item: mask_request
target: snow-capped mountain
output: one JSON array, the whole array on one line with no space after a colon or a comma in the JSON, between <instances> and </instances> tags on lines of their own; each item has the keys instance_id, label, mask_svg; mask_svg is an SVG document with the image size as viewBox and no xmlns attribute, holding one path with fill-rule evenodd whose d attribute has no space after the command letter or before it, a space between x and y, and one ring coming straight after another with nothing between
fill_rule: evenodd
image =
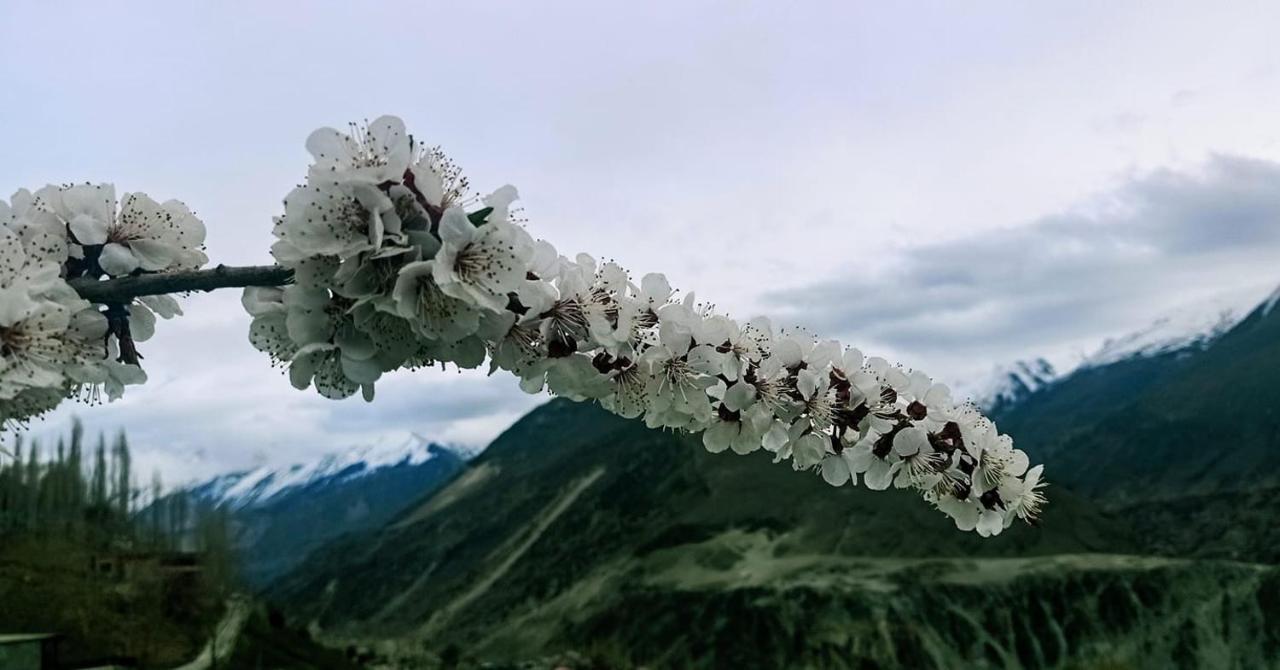
<instances>
[{"instance_id":1,"label":"snow-capped mountain","mask_svg":"<svg viewBox=\"0 0 1280 670\"><path fill-rule=\"evenodd\" d=\"M1081 363L1081 367L1098 367L1134 357L1148 357L1196 348L1202 349L1238 324L1255 309L1262 308L1269 310L1278 293L1271 296L1260 305L1252 295L1247 297L1227 296L1182 306L1158 318L1147 326L1120 337L1107 339L1098 351L1088 357Z\"/></svg>"},{"instance_id":2,"label":"snow-capped mountain","mask_svg":"<svg viewBox=\"0 0 1280 670\"><path fill-rule=\"evenodd\" d=\"M997 366L987 381L964 388L966 396L989 413L998 414L1023 401L1029 396L1082 370L1097 369L1127 360L1203 350L1252 315L1266 316L1280 304L1280 286L1259 302L1257 291L1235 292L1187 304L1160 316L1147 325L1122 336L1106 339L1101 346L1072 369L1058 372L1044 357Z\"/></svg>"},{"instance_id":3,"label":"snow-capped mountain","mask_svg":"<svg viewBox=\"0 0 1280 670\"><path fill-rule=\"evenodd\" d=\"M1255 292L1251 309L1214 309L1198 313L1184 310L1128 337L1110 341L1091 362L1029 397L997 417L1000 427L1022 443L1026 452L1042 460L1057 482L1078 492L1105 497L1115 505L1189 495L1210 496L1220 491L1252 492L1253 486L1280 486L1274 422L1280 397L1275 381L1280 365L1280 292ZM1172 522L1191 515L1200 502L1175 511L1159 511ZM1213 514L1200 517L1211 525Z\"/></svg>"},{"instance_id":4,"label":"snow-capped mountain","mask_svg":"<svg viewBox=\"0 0 1280 670\"><path fill-rule=\"evenodd\" d=\"M989 413L997 413L1002 409L1020 401L1051 383L1059 376L1053 365L1042 357L1031 361L1018 361L1010 365L997 366L987 382L972 389L968 395L973 402Z\"/></svg>"},{"instance_id":5,"label":"snow-capped mountain","mask_svg":"<svg viewBox=\"0 0 1280 670\"><path fill-rule=\"evenodd\" d=\"M1259 308L1261 316L1267 316L1280 302L1280 287L1277 287L1263 303Z\"/></svg>"},{"instance_id":6,"label":"snow-capped mountain","mask_svg":"<svg viewBox=\"0 0 1280 670\"><path fill-rule=\"evenodd\" d=\"M303 489L337 485L343 482L368 476L388 467L416 466L438 457L445 451L465 458L461 448L438 446L416 433L408 442L395 447L356 447L342 452L326 454L313 461L280 467L262 466L249 470L232 472L217 476L205 482L188 488L188 493L200 500L219 506L226 505L233 509L266 506L283 497Z\"/></svg>"},{"instance_id":7,"label":"snow-capped mountain","mask_svg":"<svg viewBox=\"0 0 1280 670\"><path fill-rule=\"evenodd\" d=\"M249 585L260 588L301 561L310 551L343 534L360 532L380 527L449 480L464 467L466 459L451 447L441 447L417 435L400 447L362 447L323 456L312 462L282 467L264 467L221 475L163 500L158 505L183 496L197 503L221 507L229 512L242 573Z\"/></svg>"}]
</instances>

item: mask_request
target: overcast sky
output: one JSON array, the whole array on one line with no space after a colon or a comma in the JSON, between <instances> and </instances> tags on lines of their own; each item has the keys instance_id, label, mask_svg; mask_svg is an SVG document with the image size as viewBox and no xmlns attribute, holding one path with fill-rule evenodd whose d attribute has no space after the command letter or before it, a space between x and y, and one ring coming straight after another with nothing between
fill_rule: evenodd
<instances>
[{"instance_id":1,"label":"overcast sky","mask_svg":"<svg viewBox=\"0 0 1280 670\"><path fill-rule=\"evenodd\" d=\"M1142 325L1174 305L1222 293L1258 298L1280 282L1280 6L1269 3L611 3L366 3L128 3L5 2L0 7L0 195L50 182L101 181L188 203L208 224L210 258L228 264L266 263L272 217L309 162L302 143L311 129L394 112L419 137L443 146L482 191L513 182L522 194L531 232L562 249L615 259L637 273L659 271L735 316L772 315L781 324L800 323L954 381L971 380L1003 362L1040 355L1067 367L1111 336ZM165 324L143 350L151 382L110 406L65 408L31 430L46 439L77 413L95 430L127 427L144 468L161 468L170 482L260 463L292 462L347 445L398 444L413 431L440 440L482 445L542 398L523 396L509 379L451 372L396 375L379 384L378 402L330 401L296 391L249 346L237 291L187 299L187 317Z\"/></svg>"}]
</instances>

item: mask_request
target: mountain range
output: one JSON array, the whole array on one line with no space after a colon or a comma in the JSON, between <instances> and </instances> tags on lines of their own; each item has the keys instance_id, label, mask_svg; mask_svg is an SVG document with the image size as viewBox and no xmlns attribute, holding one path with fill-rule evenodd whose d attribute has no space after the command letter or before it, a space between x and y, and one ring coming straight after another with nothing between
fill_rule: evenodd
<instances>
[{"instance_id":1,"label":"mountain range","mask_svg":"<svg viewBox=\"0 0 1280 670\"><path fill-rule=\"evenodd\" d=\"M1043 360L1009 367L1006 384L983 400L1003 430L1047 468L1052 498L1041 525L986 540L956 532L949 521L904 492L837 488L770 462L769 454L710 455L695 438L647 429L590 405L554 400L521 419L474 459L431 481L380 522L355 522L290 569L269 569L265 595L325 640L371 642L414 667L451 648L474 660L510 662L579 649L609 667L1000 667L1280 667L1280 519L1280 392L1280 291L1253 308L1201 320L1165 319L1132 336L1114 339L1072 371L1058 375ZM215 488L232 501L259 487L252 475Z\"/></svg>"},{"instance_id":2,"label":"mountain range","mask_svg":"<svg viewBox=\"0 0 1280 670\"><path fill-rule=\"evenodd\" d=\"M260 588L297 565L313 550L346 533L380 527L421 496L426 495L460 471L465 464L464 453L414 436L409 442L395 449L358 448L325 456L315 462L276 468L266 466L221 475L186 489L186 494L197 503L221 507L230 513L234 542L239 554L241 574L251 588Z\"/></svg>"},{"instance_id":3,"label":"mountain range","mask_svg":"<svg viewBox=\"0 0 1280 670\"><path fill-rule=\"evenodd\" d=\"M1059 369L1042 357L999 365L984 379L959 385L964 394L990 413L999 414L1036 392L1079 371L1170 354L1181 356L1207 347L1256 311L1268 313L1280 302L1280 287L1259 302L1254 291L1238 292L1197 300L1161 314L1145 325L1118 336L1107 338L1091 353Z\"/></svg>"},{"instance_id":4,"label":"mountain range","mask_svg":"<svg viewBox=\"0 0 1280 670\"><path fill-rule=\"evenodd\" d=\"M1232 321L1231 328L1189 341L1185 346L1156 348L1103 364L1085 365L992 417L1030 454L1057 467L1056 481L1114 506L1130 501L1243 490L1280 482L1266 467L1280 450L1280 322L1274 296Z\"/></svg>"}]
</instances>

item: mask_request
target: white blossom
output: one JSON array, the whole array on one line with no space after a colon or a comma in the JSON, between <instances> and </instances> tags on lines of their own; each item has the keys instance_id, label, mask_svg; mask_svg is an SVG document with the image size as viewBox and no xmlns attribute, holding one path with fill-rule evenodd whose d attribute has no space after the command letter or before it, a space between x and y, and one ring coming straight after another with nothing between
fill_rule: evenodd
<instances>
[{"instance_id":1,"label":"white blossom","mask_svg":"<svg viewBox=\"0 0 1280 670\"><path fill-rule=\"evenodd\" d=\"M409 167L412 156L411 143L402 120L393 116L383 116L364 126L351 124L349 134L327 127L316 130L306 139L306 148L312 154L314 161L309 174L315 180L343 184L360 183L375 186L388 181L400 181Z\"/></svg>"},{"instance_id":2,"label":"white blossom","mask_svg":"<svg viewBox=\"0 0 1280 670\"><path fill-rule=\"evenodd\" d=\"M275 223L275 259L294 271L295 284L282 290L246 290L244 305L252 316L251 341L288 369L293 384L338 399L361 391L367 400L380 376L391 369L451 363L463 369L484 364L516 374L522 389L596 402L623 417L643 418L647 425L698 433L708 451L746 454L762 449L799 470L816 472L831 486L861 483L871 489L910 488L953 519L958 528L994 536L1017 518L1033 521L1043 506L1041 472L971 405L955 405L949 388L926 375L796 328L778 331L763 317L741 323L686 294L680 299L662 274L646 274L635 284L623 267L582 254L566 258L545 240L536 241L512 218L517 189L508 185L475 202L460 171L438 150L412 142L399 119L383 117L345 133L321 128L306 141L314 159L305 182L286 197L284 214ZM63 216L80 216L87 231L104 214L91 193L75 194Z\"/></svg>"},{"instance_id":3,"label":"white blossom","mask_svg":"<svg viewBox=\"0 0 1280 670\"><path fill-rule=\"evenodd\" d=\"M1007 478L1003 481L999 490L1001 498L1006 507L1007 513L1005 519L1006 528L1016 518L1032 521L1038 518L1042 505L1047 502L1041 490L1046 484L1040 479L1043 469L1043 465L1037 465L1029 470L1023 479L1013 478Z\"/></svg>"},{"instance_id":4,"label":"white blossom","mask_svg":"<svg viewBox=\"0 0 1280 670\"><path fill-rule=\"evenodd\" d=\"M118 213L114 186L110 184L82 184L64 187L47 186L36 193L35 208L53 215L70 229L74 243L83 249L94 249L100 270L109 276L126 276L136 271L155 272L197 268L207 262L203 249L206 233L205 225L181 202L172 199L162 204L141 193L126 193L121 200Z\"/></svg>"},{"instance_id":5,"label":"white blossom","mask_svg":"<svg viewBox=\"0 0 1280 670\"><path fill-rule=\"evenodd\" d=\"M475 333L479 327L481 311L468 302L445 293L434 280L435 260L411 262L401 268L393 292L393 299L397 313L409 321L418 332L427 338L449 342L455 342Z\"/></svg>"},{"instance_id":6,"label":"white blossom","mask_svg":"<svg viewBox=\"0 0 1280 670\"><path fill-rule=\"evenodd\" d=\"M446 211L440 223L441 247L434 260L433 273L436 283L445 294L496 311L506 307L508 293L516 290L525 277L526 269L533 252L533 241L520 227L504 222L491 222L477 229L462 209L454 207Z\"/></svg>"}]
</instances>

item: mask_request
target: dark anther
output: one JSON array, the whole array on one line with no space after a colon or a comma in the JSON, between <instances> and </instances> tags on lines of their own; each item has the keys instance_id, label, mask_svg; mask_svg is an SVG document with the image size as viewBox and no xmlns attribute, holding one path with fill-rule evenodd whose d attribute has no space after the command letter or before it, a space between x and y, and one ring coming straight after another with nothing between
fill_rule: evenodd
<instances>
[{"instance_id":1,"label":"dark anther","mask_svg":"<svg viewBox=\"0 0 1280 670\"><path fill-rule=\"evenodd\" d=\"M1004 504L996 488L987 491L980 496L980 501L985 508L989 510L1004 509Z\"/></svg>"},{"instance_id":2,"label":"dark anther","mask_svg":"<svg viewBox=\"0 0 1280 670\"><path fill-rule=\"evenodd\" d=\"M935 450L950 453L954 452L963 448L963 438L959 425L955 422L947 422L940 431L929 435L929 440Z\"/></svg>"},{"instance_id":3,"label":"dark anther","mask_svg":"<svg viewBox=\"0 0 1280 670\"><path fill-rule=\"evenodd\" d=\"M508 294L507 310L519 315L523 315L527 313L529 309L521 303L516 293L513 292Z\"/></svg>"},{"instance_id":4,"label":"dark anther","mask_svg":"<svg viewBox=\"0 0 1280 670\"><path fill-rule=\"evenodd\" d=\"M602 352L593 357L592 362L593 367L602 374L606 374L613 369L613 363L612 356L606 352Z\"/></svg>"},{"instance_id":5,"label":"dark anther","mask_svg":"<svg viewBox=\"0 0 1280 670\"><path fill-rule=\"evenodd\" d=\"M872 453L876 456L883 459L891 453L894 439L899 432L910 425L904 422L896 425L889 431L878 438L873 446Z\"/></svg>"},{"instance_id":6,"label":"dark anther","mask_svg":"<svg viewBox=\"0 0 1280 670\"><path fill-rule=\"evenodd\" d=\"M870 410L865 403L861 403L857 406L852 408L837 408L833 413L833 424L842 428L856 428L860 422L870 414Z\"/></svg>"},{"instance_id":7,"label":"dark anther","mask_svg":"<svg viewBox=\"0 0 1280 670\"><path fill-rule=\"evenodd\" d=\"M847 404L851 398L851 392L852 386L845 376L837 370L833 369L829 374L829 379L831 387L836 390L836 399L838 403Z\"/></svg>"},{"instance_id":8,"label":"dark anther","mask_svg":"<svg viewBox=\"0 0 1280 670\"><path fill-rule=\"evenodd\" d=\"M561 358L568 357L577 351L577 343L570 335L563 335L551 339L548 344L548 356L551 358Z\"/></svg>"}]
</instances>

